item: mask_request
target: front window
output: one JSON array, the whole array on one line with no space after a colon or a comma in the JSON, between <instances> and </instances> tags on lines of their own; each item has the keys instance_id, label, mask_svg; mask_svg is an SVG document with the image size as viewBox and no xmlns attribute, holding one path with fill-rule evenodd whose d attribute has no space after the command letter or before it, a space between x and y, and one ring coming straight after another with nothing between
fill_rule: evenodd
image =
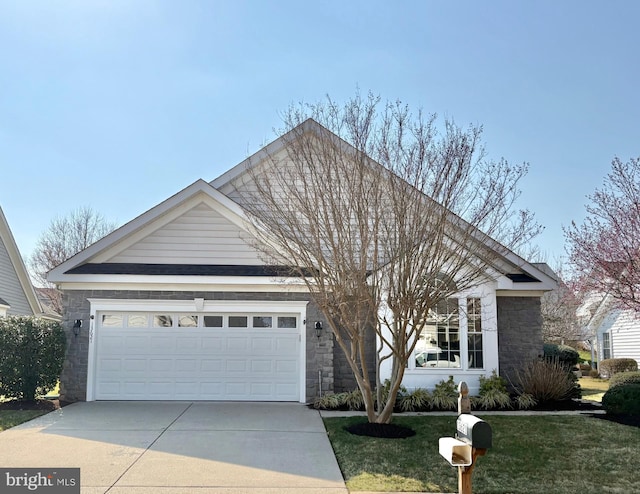
<instances>
[{"instance_id":1,"label":"front window","mask_svg":"<svg viewBox=\"0 0 640 494\"><path fill-rule=\"evenodd\" d=\"M437 304L435 308L429 311L425 325L415 347L413 359L407 363L407 367L412 370L437 369L466 369L470 370L485 369L485 359L484 348L486 342L484 336L484 326L482 318L482 301L480 297L450 298Z\"/></svg>"},{"instance_id":2,"label":"front window","mask_svg":"<svg viewBox=\"0 0 640 494\"><path fill-rule=\"evenodd\" d=\"M441 302L433 309L429 311L426 324L415 347L415 368L461 368L460 349L460 331L458 299L451 298Z\"/></svg>"}]
</instances>

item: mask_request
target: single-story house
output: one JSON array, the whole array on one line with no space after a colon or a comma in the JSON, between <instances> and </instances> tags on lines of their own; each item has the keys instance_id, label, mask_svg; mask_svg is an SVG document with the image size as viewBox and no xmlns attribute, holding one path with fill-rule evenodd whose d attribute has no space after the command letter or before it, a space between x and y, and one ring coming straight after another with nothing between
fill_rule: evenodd
<instances>
[{"instance_id":1,"label":"single-story house","mask_svg":"<svg viewBox=\"0 0 640 494\"><path fill-rule=\"evenodd\" d=\"M61 382L62 400L236 400L309 402L321 392L353 390L356 386L350 370L324 319L303 284L293 281L277 266L267 265L253 245L236 184L248 185L248 169L282 150L284 143L281 137L211 182L198 180L50 271L49 280L63 290L64 317L69 344ZM438 315L447 320L446 325L435 323L416 350L416 358L409 363L404 382L407 387L431 387L449 376L468 381L472 390L477 389L479 376L490 375L493 369L507 376L525 360L542 354L540 296L555 287L556 281L542 266L527 262L511 252L501 253L501 272L488 273L486 283L474 293L463 293ZM370 353L374 356L376 340L372 336ZM465 318L456 315L464 308Z\"/></svg>"},{"instance_id":2,"label":"single-story house","mask_svg":"<svg viewBox=\"0 0 640 494\"><path fill-rule=\"evenodd\" d=\"M611 295L592 295L580 310L580 314L586 318L586 333L590 335L592 343L595 347L597 361L614 358L632 358L640 365L640 315L631 309L623 309L616 305Z\"/></svg>"},{"instance_id":3,"label":"single-story house","mask_svg":"<svg viewBox=\"0 0 640 494\"><path fill-rule=\"evenodd\" d=\"M51 318L51 314L45 314L33 286L4 213L0 207L0 317L15 315L38 316L46 316Z\"/></svg>"}]
</instances>

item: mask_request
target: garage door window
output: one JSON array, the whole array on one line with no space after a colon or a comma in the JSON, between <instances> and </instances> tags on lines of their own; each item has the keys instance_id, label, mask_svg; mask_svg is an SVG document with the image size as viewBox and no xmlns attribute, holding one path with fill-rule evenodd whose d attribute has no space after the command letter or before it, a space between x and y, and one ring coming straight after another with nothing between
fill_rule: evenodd
<instances>
[{"instance_id":1,"label":"garage door window","mask_svg":"<svg viewBox=\"0 0 640 494\"><path fill-rule=\"evenodd\" d=\"M272 326L272 317L266 316L254 316L253 319L253 328L271 328Z\"/></svg>"},{"instance_id":2,"label":"garage door window","mask_svg":"<svg viewBox=\"0 0 640 494\"><path fill-rule=\"evenodd\" d=\"M102 327L123 327L123 316L116 314L102 314Z\"/></svg>"},{"instance_id":3,"label":"garage door window","mask_svg":"<svg viewBox=\"0 0 640 494\"><path fill-rule=\"evenodd\" d=\"M153 327L156 328L161 328L172 327L173 325L173 319L171 315L154 315L153 318Z\"/></svg>"},{"instance_id":4,"label":"garage door window","mask_svg":"<svg viewBox=\"0 0 640 494\"><path fill-rule=\"evenodd\" d=\"M189 328L198 327L198 316L194 315L184 315L179 317L178 322L178 326L180 327L184 327Z\"/></svg>"},{"instance_id":5,"label":"garage door window","mask_svg":"<svg viewBox=\"0 0 640 494\"><path fill-rule=\"evenodd\" d=\"M148 327L148 317L145 313L141 315L131 315L127 316L127 326L131 328L144 328Z\"/></svg>"},{"instance_id":6,"label":"garage door window","mask_svg":"<svg viewBox=\"0 0 640 494\"><path fill-rule=\"evenodd\" d=\"M223 326L223 316L219 315L207 315L203 316L204 326L204 327L209 328L222 328Z\"/></svg>"},{"instance_id":7,"label":"garage door window","mask_svg":"<svg viewBox=\"0 0 640 494\"><path fill-rule=\"evenodd\" d=\"M278 318L278 328L281 329L293 329L297 328L297 319L296 317L286 316L281 316L279 317Z\"/></svg>"},{"instance_id":8,"label":"garage door window","mask_svg":"<svg viewBox=\"0 0 640 494\"><path fill-rule=\"evenodd\" d=\"M229 322L228 324L230 328L244 328L248 327L248 318L245 316L229 316Z\"/></svg>"}]
</instances>

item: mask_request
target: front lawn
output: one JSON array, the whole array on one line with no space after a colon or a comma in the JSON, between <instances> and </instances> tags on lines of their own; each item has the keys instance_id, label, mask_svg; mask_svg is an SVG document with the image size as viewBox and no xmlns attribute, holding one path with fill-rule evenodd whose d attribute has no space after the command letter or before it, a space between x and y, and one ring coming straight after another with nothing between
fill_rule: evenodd
<instances>
[{"instance_id":1,"label":"front lawn","mask_svg":"<svg viewBox=\"0 0 640 494\"><path fill-rule=\"evenodd\" d=\"M45 410L0 410L0 432L22 423L49 412Z\"/></svg>"},{"instance_id":2,"label":"front lawn","mask_svg":"<svg viewBox=\"0 0 640 494\"><path fill-rule=\"evenodd\" d=\"M545 492L557 494L590 494L640 492L640 479L637 474L637 459L640 452L640 429L586 416L486 416L493 430L493 446L484 457L480 458L473 474L473 493L478 494L523 494ZM355 422L362 421L362 417L326 418L325 425L349 491L356 491L457 492L457 469L449 465L438 453L438 437L453 436L455 429L455 416L421 416L417 417L394 417L394 423L413 428L418 434L406 439L383 439L351 435L343 428Z\"/></svg>"},{"instance_id":3,"label":"front lawn","mask_svg":"<svg viewBox=\"0 0 640 494\"><path fill-rule=\"evenodd\" d=\"M601 402L604 394L609 389L609 380L587 377L586 376L579 379L579 383L581 387L582 395L583 399L594 401Z\"/></svg>"}]
</instances>

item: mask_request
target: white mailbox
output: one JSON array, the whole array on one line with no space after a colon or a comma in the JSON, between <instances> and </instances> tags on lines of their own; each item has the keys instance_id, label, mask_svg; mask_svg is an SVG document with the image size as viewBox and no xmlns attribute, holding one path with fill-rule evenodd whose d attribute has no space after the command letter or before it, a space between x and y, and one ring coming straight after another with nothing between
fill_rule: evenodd
<instances>
[{"instance_id":1,"label":"white mailbox","mask_svg":"<svg viewBox=\"0 0 640 494\"><path fill-rule=\"evenodd\" d=\"M439 453L453 466L468 466L472 465L472 445L452 437L441 437L439 440Z\"/></svg>"}]
</instances>

